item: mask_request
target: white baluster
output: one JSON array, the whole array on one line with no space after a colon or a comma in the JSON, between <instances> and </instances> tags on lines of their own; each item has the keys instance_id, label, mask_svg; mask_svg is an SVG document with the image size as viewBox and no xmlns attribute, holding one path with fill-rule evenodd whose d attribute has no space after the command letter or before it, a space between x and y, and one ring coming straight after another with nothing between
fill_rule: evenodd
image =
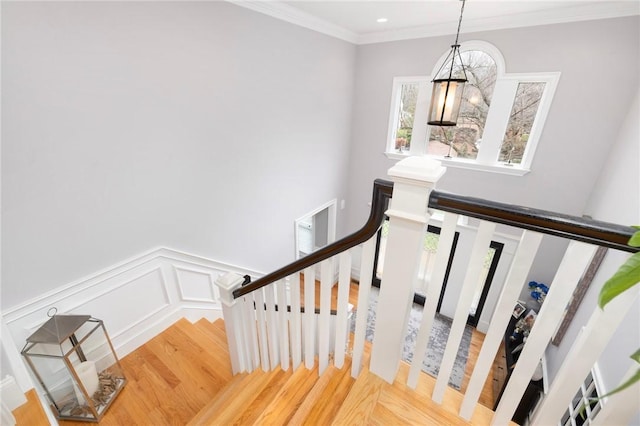
<instances>
[{"instance_id":1,"label":"white baluster","mask_svg":"<svg viewBox=\"0 0 640 426\"><path fill-rule=\"evenodd\" d=\"M329 361L330 343L330 339L331 317L330 313L331 307L331 290L333 282L333 266L332 259L327 259L321 263L321 277L320 300L320 313L318 317L318 348L319 372L320 376L328 366Z\"/></svg>"},{"instance_id":2,"label":"white baluster","mask_svg":"<svg viewBox=\"0 0 640 426\"><path fill-rule=\"evenodd\" d=\"M228 273L216 279L215 283L219 289L222 308L232 367L233 374L237 374L247 370L247 360L243 345L244 335L242 321L242 305L235 300L232 293L235 289L240 288L244 280L243 276L233 273Z\"/></svg>"},{"instance_id":3,"label":"white baluster","mask_svg":"<svg viewBox=\"0 0 640 426\"><path fill-rule=\"evenodd\" d=\"M493 418L492 425L503 425L508 423L516 409L553 334L562 318L565 309L579 280L587 267L596 250L595 246L573 241L571 241L567 250L552 282L550 288L525 345L506 386Z\"/></svg>"},{"instance_id":4,"label":"white baluster","mask_svg":"<svg viewBox=\"0 0 640 426\"><path fill-rule=\"evenodd\" d=\"M491 239L495 229L495 223L483 221L480 221L471 254L467 271L464 280L460 296L457 303L456 310L449 334L432 399L441 404L445 393L464 331L473 299L474 293L478 284L478 278L481 274L485 257L490 247Z\"/></svg>"},{"instance_id":5,"label":"white baluster","mask_svg":"<svg viewBox=\"0 0 640 426\"><path fill-rule=\"evenodd\" d=\"M271 368L271 370L276 368L280 361L278 343L279 342L278 335L279 331L275 304L274 289L274 285L268 285L263 288L265 292L266 311L267 321L267 327Z\"/></svg>"},{"instance_id":6,"label":"white baluster","mask_svg":"<svg viewBox=\"0 0 640 426\"><path fill-rule=\"evenodd\" d=\"M245 331L246 341L245 341L248 358L250 362L250 369L247 371L252 371L260 365L260 357L259 353L257 332L254 302L253 296L252 294L248 294L243 297L243 322Z\"/></svg>"},{"instance_id":7,"label":"white baluster","mask_svg":"<svg viewBox=\"0 0 640 426\"><path fill-rule=\"evenodd\" d=\"M453 244L458 218L458 214L446 213L438 242L434 270L426 294L423 316L418 334L414 352L415 356L411 365L407 383L412 388L416 388L426 353L437 307L438 302L446 273L448 263Z\"/></svg>"},{"instance_id":8,"label":"white baluster","mask_svg":"<svg viewBox=\"0 0 640 426\"><path fill-rule=\"evenodd\" d=\"M292 360L293 370L297 369L302 360L301 312L300 291L300 273L295 273L290 277L291 293L291 312L290 316L291 320L291 338Z\"/></svg>"},{"instance_id":9,"label":"white baluster","mask_svg":"<svg viewBox=\"0 0 640 426\"><path fill-rule=\"evenodd\" d=\"M261 357L261 367L263 371L269 371L270 367L269 360L267 326L265 311L265 306L263 288L254 291L254 298L256 306L256 315L258 332L260 353Z\"/></svg>"},{"instance_id":10,"label":"white baluster","mask_svg":"<svg viewBox=\"0 0 640 426\"><path fill-rule=\"evenodd\" d=\"M307 369L312 369L314 365L315 351L315 330L316 326L315 321L315 273L313 265L312 267L306 268L304 272L304 303L305 307L304 318L305 365Z\"/></svg>"},{"instance_id":11,"label":"white baluster","mask_svg":"<svg viewBox=\"0 0 640 426\"><path fill-rule=\"evenodd\" d=\"M279 336L280 348L280 355L281 367L283 371L288 370L290 364L289 353L289 339L288 308L286 293L286 285L284 280L280 280L275 283L277 294L278 315L280 328Z\"/></svg>"},{"instance_id":12,"label":"white baluster","mask_svg":"<svg viewBox=\"0 0 640 426\"><path fill-rule=\"evenodd\" d=\"M576 391L593 366L597 361L613 335L638 297L638 292L630 292L623 297L619 297L613 300L602 310L596 306L593 311L589 320L584 328L576 339L558 371L540 408L536 412L533 424L548 424L555 423L562 416Z\"/></svg>"},{"instance_id":13,"label":"white baluster","mask_svg":"<svg viewBox=\"0 0 640 426\"><path fill-rule=\"evenodd\" d=\"M364 243L362 247L360 274L360 279L358 287L358 300L356 308L356 323L352 355L352 377L357 378L360 373L362 365L362 358L364 350L364 344L366 336L367 318L369 303L369 297L372 279L374 258L375 257L376 235Z\"/></svg>"},{"instance_id":14,"label":"white baluster","mask_svg":"<svg viewBox=\"0 0 640 426\"><path fill-rule=\"evenodd\" d=\"M460 416L467 420L471 419L481 392L497 352L504 337L504 333L512 316L514 307L520 294L523 282L525 282L542 239L542 234L529 231L524 231L517 249L499 298L488 330L470 380L466 390L464 399L460 409Z\"/></svg>"},{"instance_id":15,"label":"white baluster","mask_svg":"<svg viewBox=\"0 0 640 426\"><path fill-rule=\"evenodd\" d=\"M351 269L351 255L350 251L345 251L339 254L339 271L338 294L335 338L334 353L334 363L337 368L342 368L344 364L345 350L347 342L348 312L349 296Z\"/></svg>"},{"instance_id":16,"label":"white baluster","mask_svg":"<svg viewBox=\"0 0 640 426\"><path fill-rule=\"evenodd\" d=\"M445 168L437 161L424 157L410 157L399 162L389 170L389 176L394 180L394 189L390 208L386 213L390 218L381 287L379 297L382 302L378 306L376 323L385 325L376 329L371 354L370 370L388 382L393 384L401 359L401 354L421 256L424 235L429 217L427 209L428 196L435 183L445 173Z\"/></svg>"}]
</instances>

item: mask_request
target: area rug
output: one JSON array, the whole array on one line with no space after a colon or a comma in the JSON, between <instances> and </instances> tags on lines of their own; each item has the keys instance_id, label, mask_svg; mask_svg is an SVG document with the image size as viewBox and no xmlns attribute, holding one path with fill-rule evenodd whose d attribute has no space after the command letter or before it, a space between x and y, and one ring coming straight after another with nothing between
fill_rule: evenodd
<instances>
[{"instance_id":1,"label":"area rug","mask_svg":"<svg viewBox=\"0 0 640 426\"><path fill-rule=\"evenodd\" d=\"M437 377L447 341L452 320L436 313L422 370L432 376ZM459 390L464 376L472 333L472 328L467 325L464 332L449 382L452 387ZM422 317L423 307L417 304L413 304L409 320L402 353L402 360L412 362L415 345ZM373 286L370 293L366 335L366 340L373 341L376 319L375 314L378 301L379 290ZM355 318L358 312L356 307L351 325L353 333L355 330Z\"/></svg>"}]
</instances>

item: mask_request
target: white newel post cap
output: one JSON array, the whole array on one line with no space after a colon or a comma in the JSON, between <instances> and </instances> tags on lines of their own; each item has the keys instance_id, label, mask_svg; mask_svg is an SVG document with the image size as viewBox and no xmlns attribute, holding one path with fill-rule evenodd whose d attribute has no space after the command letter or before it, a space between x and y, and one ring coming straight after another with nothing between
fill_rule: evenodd
<instances>
[{"instance_id":1,"label":"white newel post cap","mask_svg":"<svg viewBox=\"0 0 640 426\"><path fill-rule=\"evenodd\" d=\"M426 223L428 219L428 197L431 190L435 188L436 183L446 171L439 161L426 157L409 157L400 161L389 170L388 174L394 182L393 195L391 199L390 206L386 213L390 217L397 217L421 223Z\"/></svg>"},{"instance_id":2,"label":"white newel post cap","mask_svg":"<svg viewBox=\"0 0 640 426\"><path fill-rule=\"evenodd\" d=\"M388 175L393 178L407 179L409 180L435 183L446 171L446 167L442 166L441 162L432 158L417 156L406 158L400 161L388 170ZM398 179L392 179L395 181Z\"/></svg>"},{"instance_id":3,"label":"white newel post cap","mask_svg":"<svg viewBox=\"0 0 640 426\"><path fill-rule=\"evenodd\" d=\"M215 283L218 287L220 291L221 301L228 305L232 305L234 302L233 291L240 287L244 281L244 277L236 273L231 272L223 275L219 277L215 280Z\"/></svg>"}]
</instances>

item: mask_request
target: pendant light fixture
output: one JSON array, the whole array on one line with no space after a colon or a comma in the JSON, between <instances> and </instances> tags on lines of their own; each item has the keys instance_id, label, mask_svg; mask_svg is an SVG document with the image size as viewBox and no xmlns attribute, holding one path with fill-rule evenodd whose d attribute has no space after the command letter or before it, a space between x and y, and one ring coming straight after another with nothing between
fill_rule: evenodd
<instances>
[{"instance_id":1,"label":"pendant light fixture","mask_svg":"<svg viewBox=\"0 0 640 426\"><path fill-rule=\"evenodd\" d=\"M461 0L462 4L456 36L455 43L451 46L451 50L432 81L433 87L428 119L428 125L445 126L456 126L461 103L464 86L467 81L467 77L465 69L460 53L458 41L464 8L465 4L465 0ZM447 78L437 78L450 59L452 61L449 69ZM456 71L458 76L454 77L454 71ZM461 73L457 70L461 67Z\"/></svg>"}]
</instances>

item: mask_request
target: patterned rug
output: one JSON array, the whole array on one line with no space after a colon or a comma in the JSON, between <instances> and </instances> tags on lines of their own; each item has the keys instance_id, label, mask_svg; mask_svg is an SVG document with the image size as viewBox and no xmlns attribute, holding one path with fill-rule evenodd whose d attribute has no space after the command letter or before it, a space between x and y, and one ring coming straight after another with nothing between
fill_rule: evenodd
<instances>
[{"instance_id":1,"label":"patterned rug","mask_svg":"<svg viewBox=\"0 0 640 426\"><path fill-rule=\"evenodd\" d=\"M427 354L423 363L423 371L437 378L437 376L445 349L452 320L436 313L427 350ZM472 328L467 325L455 360L449 384L456 389L460 389L466 365L472 333ZM423 307L417 304L413 304L408 324L408 330L405 340L402 353L402 360L412 362L414 349L422 316ZM369 306L367 322L366 339L372 342L375 328L375 313L378 301L378 289L372 286L369 298ZM356 308L351 325L353 333L355 330L355 317L358 313Z\"/></svg>"}]
</instances>

